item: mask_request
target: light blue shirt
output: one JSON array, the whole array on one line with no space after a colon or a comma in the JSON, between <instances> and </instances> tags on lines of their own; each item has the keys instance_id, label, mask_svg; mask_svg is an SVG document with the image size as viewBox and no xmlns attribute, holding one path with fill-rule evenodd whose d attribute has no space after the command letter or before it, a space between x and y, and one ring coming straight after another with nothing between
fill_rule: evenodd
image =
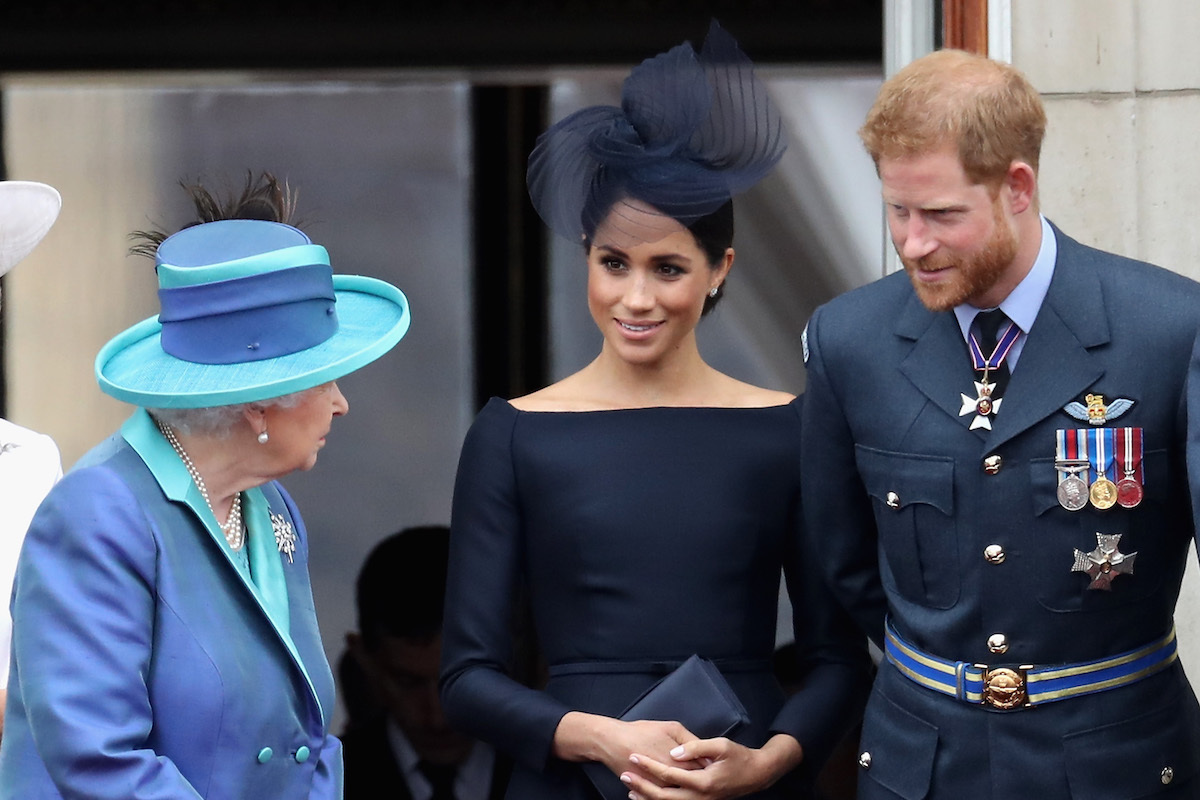
<instances>
[{"instance_id":1,"label":"light blue shirt","mask_svg":"<svg viewBox=\"0 0 1200 800\"><path fill-rule=\"evenodd\" d=\"M1021 334L1010 350L1006 358L1010 373L1014 372L1025 342L1047 293L1052 278L1057 255L1057 243L1052 227L1044 216L1039 215L1042 229L1042 237L1038 253L1030 270L1022 280L998 306L1021 330ZM953 309L965 342L969 340L970 327L977 313L992 309L980 309L964 302Z\"/></svg>"}]
</instances>

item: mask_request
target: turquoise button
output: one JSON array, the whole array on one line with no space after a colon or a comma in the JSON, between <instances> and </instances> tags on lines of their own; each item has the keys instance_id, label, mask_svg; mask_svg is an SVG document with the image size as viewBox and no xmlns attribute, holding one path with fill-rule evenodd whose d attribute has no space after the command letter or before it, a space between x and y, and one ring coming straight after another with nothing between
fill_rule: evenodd
<instances>
[{"instance_id":1,"label":"turquoise button","mask_svg":"<svg viewBox=\"0 0 1200 800\"><path fill-rule=\"evenodd\" d=\"M301 746L295 753L295 761L298 763L304 763L310 758L310 749L306 746Z\"/></svg>"},{"instance_id":2,"label":"turquoise button","mask_svg":"<svg viewBox=\"0 0 1200 800\"><path fill-rule=\"evenodd\" d=\"M258 752L257 761L261 764L265 764L273 757L273 750L269 747L264 747Z\"/></svg>"}]
</instances>

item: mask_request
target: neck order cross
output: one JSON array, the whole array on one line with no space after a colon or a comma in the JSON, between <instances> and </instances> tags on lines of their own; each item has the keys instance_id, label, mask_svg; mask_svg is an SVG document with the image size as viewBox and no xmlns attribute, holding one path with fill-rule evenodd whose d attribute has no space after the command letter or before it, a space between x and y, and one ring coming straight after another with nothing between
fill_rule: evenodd
<instances>
[{"instance_id":1,"label":"neck order cross","mask_svg":"<svg viewBox=\"0 0 1200 800\"><path fill-rule=\"evenodd\" d=\"M180 458L205 502L216 517L216 513L207 490L205 482L191 459L182 447L173 429L168 425L156 420L156 424L170 445ZM245 540L245 531L242 521L242 496L239 491L235 496L226 522L220 526L226 540L231 548L236 551L241 549Z\"/></svg>"}]
</instances>

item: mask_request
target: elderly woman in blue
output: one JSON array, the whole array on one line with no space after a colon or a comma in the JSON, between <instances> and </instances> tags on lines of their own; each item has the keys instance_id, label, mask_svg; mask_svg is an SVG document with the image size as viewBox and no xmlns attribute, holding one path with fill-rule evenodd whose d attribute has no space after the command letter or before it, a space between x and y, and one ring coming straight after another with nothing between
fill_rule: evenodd
<instances>
[{"instance_id":1,"label":"elderly woman in blue","mask_svg":"<svg viewBox=\"0 0 1200 800\"><path fill-rule=\"evenodd\" d=\"M341 746L328 732L335 687L320 639L308 575L308 540L303 522L277 477L313 466L334 418L349 408L335 380L379 357L398 342L409 326L408 304L400 290L380 280L333 274L326 251L289 224L255 220L223 220L188 227L156 247L161 313L118 335L99 352L95 371L104 392L140 407L118 432L92 451L52 490L33 520L19 561L12 604L15 628L4 745L0 750L0 798L341 798Z\"/></svg>"}]
</instances>

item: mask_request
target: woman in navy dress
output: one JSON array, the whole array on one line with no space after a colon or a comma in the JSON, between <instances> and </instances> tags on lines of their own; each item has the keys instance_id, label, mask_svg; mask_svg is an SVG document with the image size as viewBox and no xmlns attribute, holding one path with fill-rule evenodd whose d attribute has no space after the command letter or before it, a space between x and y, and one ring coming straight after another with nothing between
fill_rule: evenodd
<instances>
[{"instance_id":1,"label":"woman in navy dress","mask_svg":"<svg viewBox=\"0 0 1200 800\"><path fill-rule=\"evenodd\" d=\"M604 338L600 354L582 370L540 391L509 401L492 399L479 415L464 443L455 490L443 655L442 700L452 723L515 758L508 798L597 798L580 764L599 761L637 798L797 797L861 710L869 668L864 638L830 597L804 549L799 506L799 398L737 381L705 364L696 345L695 326L719 299L734 259L732 194L755 183L776 163L784 147L779 119L735 42L714 24L699 55L687 43L641 64L624 83L621 108L591 107L564 119L542 135L530 160L529 183L534 204L551 228L586 245L589 309ZM750 721L726 737L699 739L678 722L617 720L632 700L693 653L713 660L747 709ZM798 691L787 697L771 671L780 570L787 578L804 678ZM550 678L542 689L528 688L509 676L516 602L526 592Z\"/></svg>"}]
</instances>

